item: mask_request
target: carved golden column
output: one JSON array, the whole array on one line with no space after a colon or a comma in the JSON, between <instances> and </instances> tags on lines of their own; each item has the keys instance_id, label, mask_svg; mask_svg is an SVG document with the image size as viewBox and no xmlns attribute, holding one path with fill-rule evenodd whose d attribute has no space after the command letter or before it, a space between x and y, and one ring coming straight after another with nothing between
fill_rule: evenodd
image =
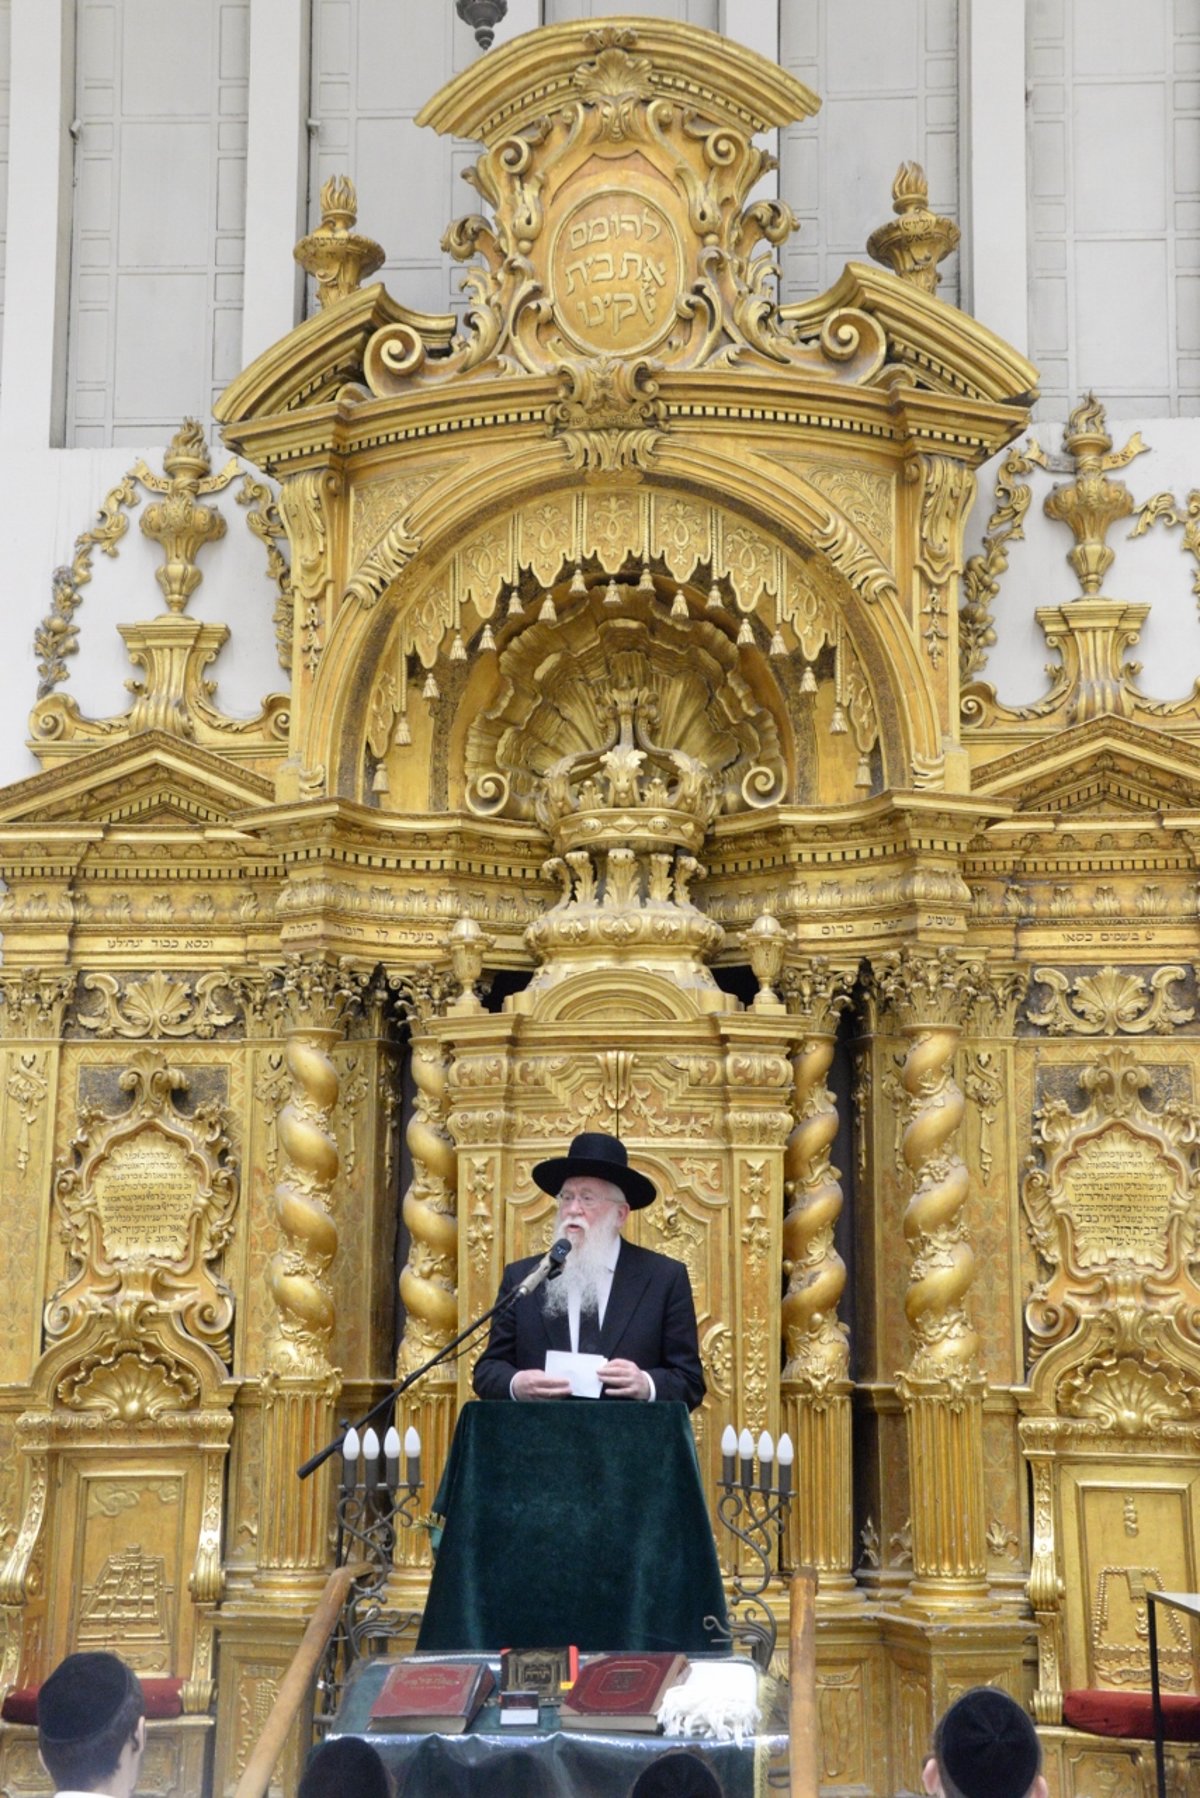
<instances>
[{"instance_id":1,"label":"carved golden column","mask_svg":"<svg viewBox=\"0 0 1200 1798\"><path fill-rule=\"evenodd\" d=\"M848 1330L837 1314L848 1275L833 1236L844 1201L840 1177L830 1158L839 1123L836 1102L825 1080L833 1058L838 1015L848 1004L852 974L834 970L819 956L803 967L788 966L781 987L800 1034L794 1056L793 1125L784 1153L783 1270L787 1280L781 1315L785 1362L781 1388L781 1421L796 1447L797 1491L788 1526L788 1555L792 1565L812 1565L818 1570L820 1601L838 1600L854 1594L851 1417Z\"/></svg>"},{"instance_id":2,"label":"carved golden column","mask_svg":"<svg viewBox=\"0 0 1200 1798\"><path fill-rule=\"evenodd\" d=\"M405 1326L397 1357L396 1378L402 1380L446 1344L458 1329L457 1256L457 1151L447 1126L449 1067L448 1049L438 1026L455 985L447 976L426 969L391 980L401 1012L411 1020L411 1069L416 1097L405 1135L412 1162L412 1177L404 1196L402 1214L410 1239L407 1261L400 1275L400 1294L405 1312ZM430 1371L401 1402L404 1423L414 1423L420 1435L430 1498L446 1459L454 1423L457 1374L453 1363L446 1363ZM401 1531L395 1557L400 1566L429 1566L429 1544L424 1532Z\"/></svg>"},{"instance_id":3,"label":"carved golden column","mask_svg":"<svg viewBox=\"0 0 1200 1798\"><path fill-rule=\"evenodd\" d=\"M339 1242L330 1204L339 1169L339 1151L332 1124L340 1081L330 1051L340 1039L347 1006L359 997L362 981L343 965L298 957L284 967L279 994L286 1014L285 1060L292 1093L279 1114L277 1129L283 1165L275 1190L275 1209L283 1239L266 1272L276 1315L267 1341L263 1393L263 1505L259 1523L259 1566L269 1576L286 1574L290 1586L297 1570L321 1570L328 1561L329 1463L303 1483L296 1478L296 1468L332 1436L341 1379L329 1358L336 1313L327 1274Z\"/></svg>"},{"instance_id":4,"label":"carved golden column","mask_svg":"<svg viewBox=\"0 0 1200 1798\"><path fill-rule=\"evenodd\" d=\"M954 1057L964 1019L980 989L984 966L943 949L904 949L887 957L877 971L878 990L894 1014L907 1046L901 1079L909 1106L901 1150L913 1186L903 1223L911 1260L904 1308L915 1340L910 1364L895 1380L905 1411L908 1443L913 1572L907 1603L920 1610L951 1609L988 1594L982 1439L982 1404L985 1382L977 1361L978 1340L965 1303L975 1276L975 1258L962 1216L970 1179L956 1141L966 1102L954 1076Z\"/></svg>"},{"instance_id":5,"label":"carved golden column","mask_svg":"<svg viewBox=\"0 0 1200 1798\"><path fill-rule=\"evenodd\" d=\"M335 549L331 503L340 493L340 477L331 469L317 467L292 475L281 484L278 507L290 543L293 602L293 628L289 755L277 774L277 793L280 800L310 797L322 790L323 776L321 765L307 766L304 756L304 740L310 721L312 691L335 612Z\"/></svg>"}]
</instances>

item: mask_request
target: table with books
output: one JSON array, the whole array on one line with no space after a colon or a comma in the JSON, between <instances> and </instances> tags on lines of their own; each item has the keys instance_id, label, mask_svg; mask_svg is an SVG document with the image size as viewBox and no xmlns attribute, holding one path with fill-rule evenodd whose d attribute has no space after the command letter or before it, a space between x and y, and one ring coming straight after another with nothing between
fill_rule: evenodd
<instances>
[{"instance_id":1,"label":"table with books","mask_svg":"<svg viewBox=\"0 0 1200 1798\"><path fill-rule=\"evenodd\" d=\"M519 1722L501 1723L500 1686L508 1677L497 1656L459 1655L380 1657L361 1663L349 1681L333 1733L366 1735L378 1748L395 1781L398 1798L453 1798L563 1798L586 1791L590 1798L624 1798L655 1756L684 1749L698 1756L714 1775L725 1798L756 1798L766 1791L768 1767L786 1754L784 1723L771 1714L769 1684L746 1662L651 1653L581 1656L574 1683L559 1690L557 1703L541 1702ZM748 1682L760 1715L759 1728L735 1742L660 1731L658 1713L677 1719L685 1710L684 1695L692 1678L718 1691L725 1683L744 1700Z\"/></svg>"}]
</instances>

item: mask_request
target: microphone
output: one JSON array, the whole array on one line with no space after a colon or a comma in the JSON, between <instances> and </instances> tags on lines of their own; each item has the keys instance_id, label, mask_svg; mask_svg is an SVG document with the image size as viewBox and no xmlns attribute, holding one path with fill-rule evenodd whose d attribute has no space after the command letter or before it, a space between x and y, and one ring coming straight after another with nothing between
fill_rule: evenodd
<instances>
[{"instance_id":1,"label":"microphone","mask_svg":"<svg viewBox=\"0 0 1200 1798\"><path fill-rule=\"evenodd\" d=\"M561 1273L563 1265L572 1249L569 1239L562 1238L555 1242L539 1263L517 1286L514 1293L514 1300L529 1295L546 1280L555 1278Z\"/></svg>"}]
</instances>

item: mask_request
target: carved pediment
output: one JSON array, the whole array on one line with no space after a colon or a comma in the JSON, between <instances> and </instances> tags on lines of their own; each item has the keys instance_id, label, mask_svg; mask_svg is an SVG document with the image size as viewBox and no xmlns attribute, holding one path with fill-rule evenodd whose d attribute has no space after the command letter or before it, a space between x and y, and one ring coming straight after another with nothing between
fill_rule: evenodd
<instances>
[{"instance_id":1,"label":"carved pediment","mask_svg":"<svg viewBox=\"0 0 1200 1798\"><path fill-rule=\"evenodd\" d=\"M227 823L238 815L270 804L274 798L274 783L216 754L153 731L93 751L6 788L0 800L0 845L16 841L32 827L69 822L86 835L99 826L156 825L165 821L200 828Z\"/></svg>"},{"instance_id":2,"label":"carved pediment","mask_svg":"<svg viewBox=\"0 0 1200 1798\"><path fill-rule=\"evenodd\" d=\"M974 771L973 792L1012 800L1019 814L1132 815L1195 810L1200 792L1200 750L1148 726L1110 716L1082 724L982 765Z\"/></svg>"}]
</instances>

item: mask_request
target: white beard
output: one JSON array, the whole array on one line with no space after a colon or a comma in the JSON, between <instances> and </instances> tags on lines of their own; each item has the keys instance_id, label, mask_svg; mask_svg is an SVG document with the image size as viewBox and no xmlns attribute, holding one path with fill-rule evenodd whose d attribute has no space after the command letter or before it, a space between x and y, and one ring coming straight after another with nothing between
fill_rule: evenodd
<instances>
[{"instance_id":1,"label":"white beard","mask_svg":"<svg viewBox=\"0 0 1200 1798\"><path fill-rule=\"evenodd\" d=\"M551 1317L567 1315L571 1293L578 1293L581 1317L588 1312L598 1316L600 1280L607 1275L612 1246L620 1234L619 1225L606 1219L588 1225L582 1240L573 1240L572 1249L558 1278L548 1283L545 1290L544 1315Z\"/></svg>"}]
</instances>

